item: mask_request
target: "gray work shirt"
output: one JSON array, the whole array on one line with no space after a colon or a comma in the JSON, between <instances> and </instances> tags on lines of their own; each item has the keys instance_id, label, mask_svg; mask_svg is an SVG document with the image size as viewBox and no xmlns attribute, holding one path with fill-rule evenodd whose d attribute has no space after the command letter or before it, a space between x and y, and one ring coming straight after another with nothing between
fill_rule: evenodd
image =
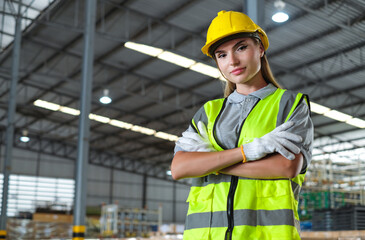
<instances>
[{"instance_id":1,"label":"gray work shirt","mask_svg":"<svg viewBox=\"0 0 365 240\"><path fill-rule=\"evenodd\" d=\"M236 90L228 96L226 106L223 110L216 124L215 130L217 143L224 149L230 149L235 148L236 140L240 133L240 125L247 117L250 112L259 100L263 99L275 92L277 88L273 84L268 84L267 86L247 95L240 94ZM313 124L310 116L310 112L308 106L305 101L302 101L296 108L288 120L295 122L295 125L287 130L288 131L300 135L303 139L303 143L297 143L296 145L301 148L301 152L304 158L304 162L302 170L305 171L311 160L312 156L313 130ZM194 114L194 119L198 119L206 124L207 124L207 117L203 106ZM179 151L185 151L181 147L175 146L175 153ZM191 126L185 131L195 132L192 126Z\"/></svg>"}]
</instances>

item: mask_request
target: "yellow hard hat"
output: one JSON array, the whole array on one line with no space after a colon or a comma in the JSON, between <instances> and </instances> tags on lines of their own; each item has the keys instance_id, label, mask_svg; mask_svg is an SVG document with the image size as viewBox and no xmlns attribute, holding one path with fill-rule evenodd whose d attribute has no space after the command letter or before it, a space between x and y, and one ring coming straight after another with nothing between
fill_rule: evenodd
<instances>
[{"instance_id":1,"label":"yellow hard hat","mask_svg":"<svg viewBox=\"0 0 365 240\"><path fill-rule=\"evenodd\" d=\"M268 38L264 30L254 23L251 18L241 12L229 11L228 12L223 10L223 11L218 12L217 16L212 21L209 27L207 32L206 43L202 48L202 52L208 56L213 57L210 47L216 43L219 43L219 40L225 39L227 37L232 35L239 34L247 33L247 36L252 37L258 37L261 41L265 51L269 48L269 43ZM216 49L217 45L214 49Z\"/></svg>"}]
</instances>

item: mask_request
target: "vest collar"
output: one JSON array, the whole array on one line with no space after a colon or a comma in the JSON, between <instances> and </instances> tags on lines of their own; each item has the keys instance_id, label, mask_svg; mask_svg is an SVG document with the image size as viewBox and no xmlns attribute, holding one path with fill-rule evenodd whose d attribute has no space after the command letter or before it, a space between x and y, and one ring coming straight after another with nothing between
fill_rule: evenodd
<instances>
[{"instance_id":1,"label":"vest collar","mask_svg":"<svg viewBox=\"0 0 365 240\"><path fill-rule=\"evenodd\" d=\"M253 97L255 98L264 99L268 96L275 92L277 89L273 84L269 83L268 85L256 91L251 93L248 95L244 95L237 92L236 90L228 96L228 102L231 103L241 103L245 101L245 100Z\"/></svg>"}]
</instances>

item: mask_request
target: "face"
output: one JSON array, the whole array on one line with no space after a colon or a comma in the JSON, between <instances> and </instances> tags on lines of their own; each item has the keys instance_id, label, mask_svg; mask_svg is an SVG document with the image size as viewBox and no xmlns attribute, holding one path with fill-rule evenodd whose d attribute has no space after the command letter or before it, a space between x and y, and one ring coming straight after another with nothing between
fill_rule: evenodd
<instances>
[{"instance_id":1,"label":"face","mask_svg":"<svg viewBox=\"0 0 365 240\"><path fill-rule=\"evenodd\" d=\"M239 88L239 85L246 85L255 84L255 81L263 80L260 70L261 68L261 58L264 53L263 47L251 38L237 38L224 43L217 48L215 52L215 57L219 68L225 77Z\"/></svg>"}]
</instances>

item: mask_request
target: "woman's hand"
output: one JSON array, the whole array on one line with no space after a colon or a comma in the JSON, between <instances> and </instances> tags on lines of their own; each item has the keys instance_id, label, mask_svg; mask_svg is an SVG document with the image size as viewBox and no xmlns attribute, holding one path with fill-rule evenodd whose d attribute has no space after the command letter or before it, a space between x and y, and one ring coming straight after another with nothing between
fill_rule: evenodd
<instances>
[{"instance_id":1,"label":"woman's hand","mask_svg":"<svg viewBox=\"0 0 365 240\"><path fill-rule=\"evenodd\" d=\"M292 160L295 158L295 154L300 154L300 148L293 143L299 143L303 141L302 137L298 135L285 131L294 125L295 122L289 121L279 126L269 133L260 138L255 138L251 143L243 144L243 150L246 157L247 161L252 161L260 159L264 157L268 154L274 153L278 153L287 159Z\"/></svg>"},{"instance_id":2,"label":"woman's hand","mask_svg":"<svg viewBox=\"0 0 365 240\"><path fill-rule=\"evenodd\" d=\"M215 152L216 150L210 142L209 139L207 130L205 124L199 120L198 125L198 129L200 133L200 134L193 132L185 132L183 133L181 138L176 142L176 145L183 149L187 152Z\"/></svg>"}]
</instances>

